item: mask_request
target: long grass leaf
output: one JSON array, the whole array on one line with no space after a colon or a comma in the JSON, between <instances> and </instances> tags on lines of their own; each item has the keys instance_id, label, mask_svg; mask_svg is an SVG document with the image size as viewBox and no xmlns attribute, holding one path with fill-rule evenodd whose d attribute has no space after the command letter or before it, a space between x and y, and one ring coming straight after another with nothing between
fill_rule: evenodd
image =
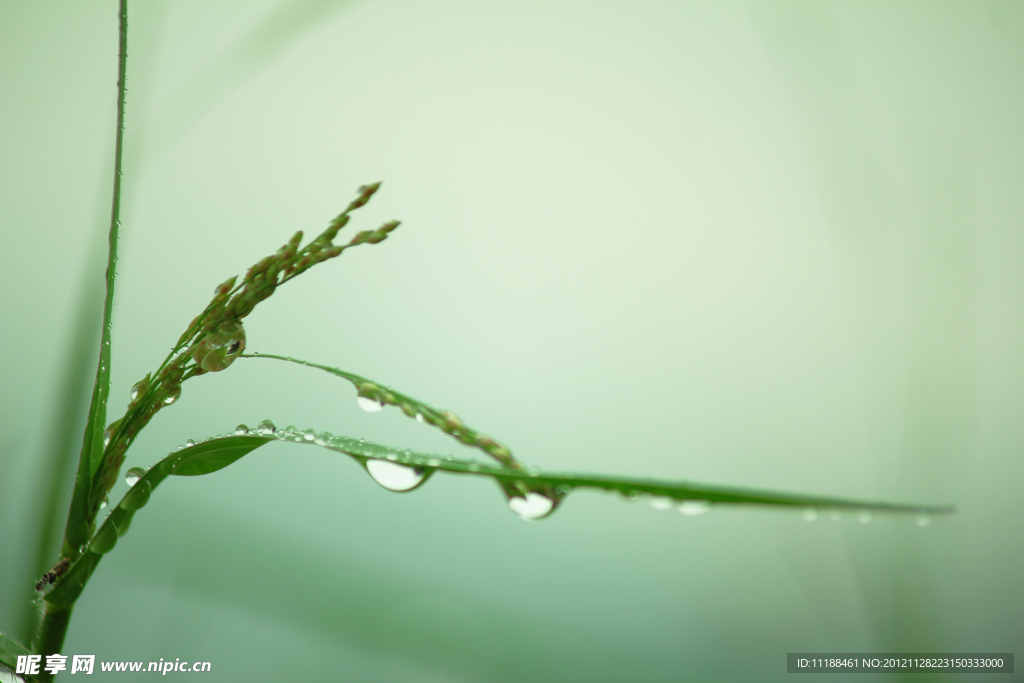
<instances>
[{"instance_id":1,"label":"long grass leaf","mask_svg":"<svg viewBox=\"0 0 1024 683\"><path fill-rule=\"evenodd\" d=\"M127 41L127 1L120 2L120 27L118 73L118 96L112 205L108 244L106 283L99 359L70 510L66 527L63 554L67 557L76 557L80 547L88 538L90 529L89 500L92 478L100 464L103 452L102 436L105 426L107 403L110 388L111 340L111 322L115 287L122 183L122 158L126 88Z\"/></svg>"},{"instance_id":2,"label":"long grass leaf","mask_svg":"<svg viewBox=\"0 0 1024 683\"><path fill-rule=\"evenodd\" d=\"M505 466L514 469L525 469L512 455L510 449L490 437L481 434L461 421L459 417L452 412L438 409L387 386L353 373L329 366L302 360L293 357L273 354L256 353L241 355L245 358L262 358L288 362L320 370L347 380L356 388L359 400L371 409L391 405L399 407L406 416L436 427L466 445L477 448L489 455Z\"/></svg>"},{"instance_id":3,"label":"long grass leaf","mask_svg":"<svg viewBox=\"0 0 1024 683\"><path fill-rule=\"evenodd\" d=\"M234 435L215 437L171 453L146 471L128 471L133 485L97 531L85 552L55 584L45 598L46 602L60 607L69 606L77 599L102 556L113 549L119 537L127 532L135 512L147 503L152 492L169 476L196 476L217 471L267 443L279 441L316 446L347 455L357 461L381 485L394 491L411 491L437 472L488 478L496 482L509 501L509 506L523 517L535 519L553 512L566 496L577 489L591 489L620 494L630 500L645 498L654 503L667 502L669 507L676 504L684 514L701 514L714 505L749 505L820 510L848 511L935 516L955 512L952 505L914 505L717 486L684 481L665 481L601 475L550 473L493 466L472 461L393 448L359 439L309 431L277 430L269 423L262 423L257 429ZM547 499L549 504L542 504L537 496Z\"/></svg>"}]
</instances>

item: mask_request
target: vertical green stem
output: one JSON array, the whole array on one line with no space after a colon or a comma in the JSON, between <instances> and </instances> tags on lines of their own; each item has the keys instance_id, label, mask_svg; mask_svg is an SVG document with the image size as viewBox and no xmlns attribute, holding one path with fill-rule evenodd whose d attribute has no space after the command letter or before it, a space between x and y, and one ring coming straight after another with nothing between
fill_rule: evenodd
<instances>
[{"instance_id":1,"label":"vertical green stem","mask_svg":"<svg viewBox=\"0 0 1024 683\"><path fill-rule=\"evenodd\" d=\"M103 449L102 436L105 424L110 380L110 333L116 271L122 185L122 155L124 132L128 22L127 0L119 0L119 27L118 94L113 192L106 277L106 288L99 360L94 387L64 539L62 557L77 559L80 549L88 540L94 517L90 509L90 496L93 475L101 460ZM36 654L52 654L60 651L67 629L72 607L56 607L48 603L34 646ZM48 680L53 677L44 676L38 680Z\"/></svg>"},{"instance_id":2,"label":"vertical green stem","mask_svg":"<svg viewBox=\"0 0 1024 683\"><path fill-rule=\"evenodd\" d=\"M60 653L73 609L73 605L61 607L46 603L40 633L41 637L35 649L35 653L43 655L42 665L45 661L47 655ZM54 676L41 668L33 680L40 683L52 681Z\"/></svg>"},{"instance_id":3,"label":"vertical green stem","mask_svg":"<svg viewBox=\"0 0 1024 683\"><path fill-rule=\"evenodd\" d=\"M120 0L120 42L118 70L118 96L113 194L106 279L106 291L99 361L91 404L65 534L62 557L78 558L78 548L88 540L91 523L89 504L92 478L102 456L102 435L105 424L110 372L110 339L112 310L116 272L118 233L120 225L122 158L126 85L125 81L127 50L127 0Z\"/></svg>"}]
</instances>

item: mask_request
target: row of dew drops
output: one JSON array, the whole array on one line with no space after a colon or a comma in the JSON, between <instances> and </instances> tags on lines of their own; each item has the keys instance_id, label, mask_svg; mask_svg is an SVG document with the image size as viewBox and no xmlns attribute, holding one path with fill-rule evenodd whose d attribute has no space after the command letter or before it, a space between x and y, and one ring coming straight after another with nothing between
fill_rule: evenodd
<instances>
[{"instance_id":1,"label":"row of dew drops","mask_svg":"<svg viewBox=\"0 0 1024 683\"><path fill-rule=\"evenodd\" d=\"M441 461L434 458L427 461L428 467L407 465L396 462L397 456L389 452L382 457L368 452L358 453L359 447L365 441L335 436L327 432L319 433L312 429L298 430L294 425L279 430L271 420L262 420L254 430L243 424L237 425L234 435L271 436L279 440L315 444L327 447L341 447L365 458L360 460L373 480L385 489L394 492L407 492L416 489L426 481ZM506 494L509 509L525 520L537 520L552 514L561 499L524 489L516 495ZM683 515L689 517L702 516L712 511L714 505L708 500L676 500L670 497L644 496L637 492L632 492L626 497L633 501L646 498L654 510L668 510L675 508ZM372 413L381 411L385 404L371 397L357 396L356 401L361 410ZM141 467L133 467L126 471L126 482L130 488L146 473ZM821 512L816 506L803 508L802 516L805 521L813 522L819 519ZM861 510L856 513L857 520L865 525L873 519L870 510ZM922 527L930 525L931 518L927 513L922 513L915 516L915 524ZM836 521L844 518L840 509L829 509L828 517ZM193 447L198 443L190 438L181 448ZM418 422L424 422L423 414L417 413L415 417ZM569 491L566 487L560 487L559 494L563 495ZM100 508L107 507L106 498Z\"/></svg>"}]
</instances>

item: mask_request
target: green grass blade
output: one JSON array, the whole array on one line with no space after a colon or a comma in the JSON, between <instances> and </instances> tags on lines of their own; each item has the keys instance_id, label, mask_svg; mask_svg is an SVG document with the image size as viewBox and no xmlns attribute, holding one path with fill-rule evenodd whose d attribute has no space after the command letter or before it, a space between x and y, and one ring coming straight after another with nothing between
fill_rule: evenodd
<instances>
[{"instance_id":1,"label":"green grass blade","mask_svg":"<svg viewBox=\"0 0 1024 683\"><path fill-rule=\"evenodd\" d=\"M16 671L17 657L20 656L31 654L27 649L15 640L0 632L0 667L8 668L11 672Z\"/></svg>"},{"instance_id":2,"label":"green grass blade","mask_svg":"<svg viewBox=\"0 0 1024 683\"><path fill-rule=\"evenodd\" d=\"M137 480L106 518L81 555L44 596L45 602L58 608L74 605L103 555L113 550L118 538L128 532L134 513L148 502L151 494L169 475L198 476L223 469L255 449L274 441L313 445L347 455L357 461L378 483L394 491L407 491L416 488L436 472L482 477L495 481L509 500L510 507L522 516L533 519L552 513L568 494L578 489L592 489L619 494L631 500L642 498L680 504L682 512L699 514L707 509L685 507L696 505L748 505L922 515L942 515L954 512L953 506L913 505L716 486L683 481L664 481L600 475L561 474L522 470L483 464L473 461L398 449L362 440L311 431L277 430L265 423L249 433L214 437L171 453L145 472L139 471ZM394 488L375 474L375 465L384 464L391 472L407 470L409 486ZM514 499L529 503L532 495L545 496L551 503L538 516L524 514Z\"/></svg>"},{"instance_id":3,"label":"green grass blade","mask_svg":"<svg viewBox=\"0 0 1024 683\"><path fill-rule=\"evenodd\" d=\"M111 342L111 323L116 273L122 181L122 157L126 87L127 31L127 0L120 0L120 31L118 73L118 94L113 195L109 235L105 295L99 359L70 510L66 527L64 545L62 554L67 557L77 557L79 547L88 539L90 529L89 498L93 476L101 461L103 452L102 434L105 428L107 402L110 386Z\"/></svg>"},{"instance_id":4,"label":"green grass blade","mask_svg":"<svg viewBox=\"0 0 1024 683\"><path fill-rule=\"evenodd\" d=\"M356 388L359 396L377 402L382 405L393 405L399 407L406 416L436 427L466 445L477 448L507 467L518 470L524 468L512 455L510 450L490 437L481 434L464 423L452 412L438 409L387 386L353 373L329 366L306 361L292 357L273 354L255 353L257 354L242 354L243 358L263 358L288 362L324 371L348 381Z\"/></svg>"},{"instance_id":5,"label":"green grass blade","mask_svg":"<svg viewBox=\"0 0 1024 683\"><path fill-rule=\"evenodd\" d=\"M187 449L187 453L178 458L171 469L171 473L180 476L198 476L214 472L226 467L258 447L266 444L268 440L264 438L245 436L235 436L202 443Z\"/></svg>"},{"instance_id":6,"label":"green grass blade","mask_svg":"<svg viewBox=\"0 0 1024 683\"><path fill-rule=\"evenodd\" d=\"M71 472L75 455L75 442L87 389L95 345L95 335L100 323L101 280L98 276L100 254L97 244L87 262L80 287L76 318L63 373L47 431L49 439L42 455L46 462L42 467L43 476L38 497L34 500L39 533L32 541L35 545L32 572L34 578L41 576L53 565L59 552L59 520L67 508L67 479ZM17 632L24 638L30 638L38 626L38 608L33 602L32 586L26 586L27 590L21 603Z\"/></svg>"}]
</instances>

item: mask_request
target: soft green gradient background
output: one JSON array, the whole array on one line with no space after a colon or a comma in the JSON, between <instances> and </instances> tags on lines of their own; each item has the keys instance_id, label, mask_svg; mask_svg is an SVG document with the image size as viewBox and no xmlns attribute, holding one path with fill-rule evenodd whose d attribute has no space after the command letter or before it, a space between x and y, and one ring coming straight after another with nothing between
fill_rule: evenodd
<instances>
[{"instance_id":1,"label":"soft green gradient background","mask_svg":"<svg viewBox=\"0 0 1024 683\"><path fill-rule=\"evenodd\" d=\"M214 680L489 681L783 681L788 651L1024 651L1024 543L1021 536L1024 421L1024 6L1019 2L601 2L214 2L153 0L132 3L125 216L116 305L111 419L122 412L130 385L155 365L220 282L278 247L295 229L318 232L364 182L385 179L381 193L354 219L353 230L401 217L405 225L383 245L358 249L283 288L247 321L249 347L343 366L455 411L538 467L672 478L899 501L958 504L959 515L922 529L903 519L806 523L794 514L737 508L694 519L594 494L575 494L550 520L525 524L508 511L492 482L440 476L412 495L387 494L347 459L274 443L213 476L167 482L98 571L76 610L64 653L94 653L102 660L176 658L213 661ZM90 250L107 228L116 74L116 2L27 2L0 1L0 227L3 245L0 344L0 628L12 628L15 592L29 582L26 517ZM390 410L373 416L357 410L350 386L311 371L262 361L239 361L228 373L196 379L138 441L126 465L148 465L182 442L265 418L449 454L465 450Z\"/></svg>"}]
</instances>

